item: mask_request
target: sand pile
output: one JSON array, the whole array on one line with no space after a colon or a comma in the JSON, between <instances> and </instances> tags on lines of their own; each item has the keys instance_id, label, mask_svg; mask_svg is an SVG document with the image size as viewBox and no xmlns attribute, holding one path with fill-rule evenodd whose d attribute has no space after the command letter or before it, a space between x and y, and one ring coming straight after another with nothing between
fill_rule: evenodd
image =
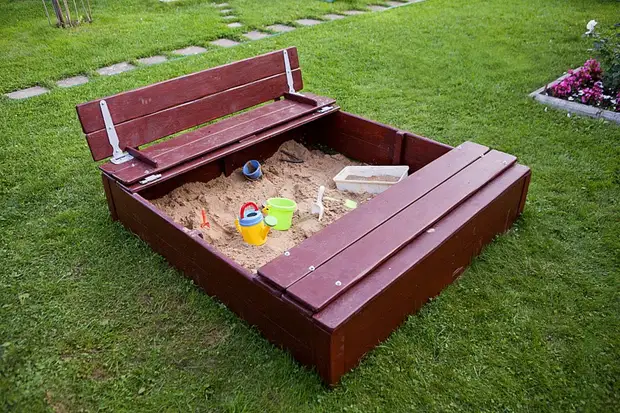
<instances>
[{"instance_id":1,"label":"sand pile","mask_svg":"<svg viewBox=\"0 0 620 413\"><path fill-rule=\"evenodd\" d=\"M344 200L349 199L361 204L374 195L367 194L355 194L338 191L332 179L343 167L351 165L361 165L339 154L330 155L318 150L310 150L295 141L288 141L282 145L276 153L261 165L264 175L261 180L252 182L245 179L239 169L229 177L221 176L207 183L198 182L185 184L163 197L151 202L164 211L176 222L190 229L196 229L202 232L206 241L247 269L254 271L260 267L336 220L351 210L344 206ZM298 208L294 215L292 228L287 231L271 230L265 244L261 246L253 246L245 243L235 227L235 220L238 216L241 205L250 201L261 205L270 197L285 197L297 202ZM320 185L326 186L325 197L334 199L324 199L325 213L321 223L316 216L310 213ZM201 208L204 208L211 228L201 228ZM291 163L283 160L289 158L283 151L294 155L304 163Z\"/></svg>"}]
</instances>

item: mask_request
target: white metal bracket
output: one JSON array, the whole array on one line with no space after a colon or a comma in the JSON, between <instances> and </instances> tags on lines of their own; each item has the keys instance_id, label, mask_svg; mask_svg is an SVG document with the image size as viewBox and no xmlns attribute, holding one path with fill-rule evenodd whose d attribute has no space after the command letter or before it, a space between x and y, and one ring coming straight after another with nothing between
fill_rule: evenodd
<instances>
[{"instance_id":1,"label":"white metal bracket","mask_svg":"<svg viewBox=\"0 0 620 413\"><path fill-rule=\"evenodd\" d=\"M100 107L104 122L105 127L109 142L113 150L111 162L115 164L120 164L128 161L134 158L133 156L121 150L119 144L119 139L114 126L107 104L106 100L100 100Z\"/></svg>"},{"instance_id":2,"label":"white metal bracket","mask_svg":"<svg viewBox=\"0 0 620 413\"><path fill-rule=\"evenodd\" d=\"M284 61L285 67L286 77L289 90L288 93L295 94L297 94L294 87L294 83L288 53L286 49L284 49L283 52Z\"/></svg>"}]
</instances>

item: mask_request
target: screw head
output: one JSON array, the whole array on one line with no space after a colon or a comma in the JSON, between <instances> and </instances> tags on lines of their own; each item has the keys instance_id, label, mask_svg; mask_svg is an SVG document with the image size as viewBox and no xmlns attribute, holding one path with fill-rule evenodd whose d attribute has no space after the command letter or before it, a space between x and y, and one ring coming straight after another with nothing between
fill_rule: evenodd
<instances>
[{"instance_id":1,"label":"screw head","mask_svg":"<svg viewBox=\"0 0 620 413\"><path fill-rule=\"evenodd\" d=\"M341 286L342 285L341 281L336 281L335 284L337 286Z\"/></svg>"},{"instance_id":2,"label":"screw head","mask_svg":"<svg viewBox=\"0 0 620 413\"><path fill-rule=\"evenodd\" d=\"M314 271L315 269L315 267L313 266L311 266L307 269L310 271Z\"/></svg>"},{"instance_id":3,"label":"screw head","mask_svg":"<svg viewBox=\"0 0 620 413\"><path fill-rule=\"evenodd\" d=\"M285 251L284 254L284 256L288 256L286 257L290 256L290 252L289 251Z\"/></svg>"}]
</instances>

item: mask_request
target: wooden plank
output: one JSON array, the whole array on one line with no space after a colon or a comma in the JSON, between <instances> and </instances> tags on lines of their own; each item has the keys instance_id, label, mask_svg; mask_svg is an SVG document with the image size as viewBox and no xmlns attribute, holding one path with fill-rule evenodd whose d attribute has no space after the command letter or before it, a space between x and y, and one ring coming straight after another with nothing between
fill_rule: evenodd
<instances>
[{"instance_id":1,"label":"wooden plank","mask_svg":"<svg viewBox=\"0 0 620 413\"><path fill-rule=\"evenodd\" d=\"M116 125L116 129L121 150L128 146L137 147L155 140L248 108L282 95L288 88L285 74L280 74L207 96L121 123ZM87 134L86 138L94 160L100 160L112 155L112 149L108 141L107 133L104 128ZM296 88L302 88L301 71L298 69L293 72L293 77Z\"/></svg>"},{"instance_id":2,"label":"wooden plank","mask_svg":"<svg viewBox=\"0 0 620 413\"><path fill-rule=\"evenodd\" d=\"M216 297L251 325L255 325L270 341L285 348L292 353L295 358L304 364L317 367L326 380L328 372L330 334L320 328L311 318L304 315L256 282L253 276L246 270L220 253L199 237L194 237L139 195L127 193L119 187L117 183L112 182L112 189L119 201L122 223L142 238L173 265L182 271L208 294Z\"/></svg>"},{"instance_id":3,"label":"wooden plank","mask_svg":"<svg viewBox=\"0 0 620 413\"><path fill-rule=\"evenodd\" d=\"M236 142L243 143L246 138L256 140L255 135L274 127L304 116L317 111L316 107L291 101L284 100L272 103L182 135L156 145L144 149L141 153L156 162L158 166L146 165L136 161L128 162L118 165L111 163L105 164L102 169L124 183L131 184L151 174L158 173ZM321 105L334 104L334 100L326 98L320 98Z\"/></svg>"},{"instance_id":4,"label":"wooden plank","mask_svg":"<svg viewBox=\"0 0 620 413\"><path fill-rule=\"evenodd\" d=\"M107 103L114 123L118 124L207 96L285 72L282 50L239 61L161 82L130 91L124 92L105 98ZM99 106L100 99L77 105L77 111L84 133L89 133L105 128ZM296 47L287 48L292 70L299 68L299 61Z\"/></svg>"},{"instance_id":5,"label":"wooden plank","mask_svg":"<svg viewBox=\"0 0 620 413\"><path fill-rule=\"evenodd\" d=\"M111 219L115 221L119 218L117 214L115 205L110 186L112 182L112 178L111 178L104 174L102 174L102 182L106 199L110 213Z\"/></svg>"},{"instance_id":6,"label":"wooden plank","mask_svg":"<svg viewBox=\"0 0 620 413\"><path fill-rule=\"evenodd\" d=\"M276 288L285 289L308 274L310 266L318 267L402 210L478 159L488 151L487 147L470 142L466 142L438 159L366 203L349 213L292 249L289 256L281 256L273 260L258 270L259 276Z\"/></svg>"},{"instance_id":7,"label":"wooden plank","mask_svg":"<svg viewBox=\"0 0 620 413\"><path fill-rule=\"evenodd\" d=\"M452 283L480 250L480 246L488 244L499 233L504 232L516 217L516 210L524 179L517 173L503 181L508 172L492 182L464 204L438 224L433 234L425 234L382 265L372 276L364 280L336 301L314 317L322 327L326 323L334 328L333 335L337 332L344 336L344 360L343 373L356 366L366 353L386 338L411 315L424 305L429 299L440 293L442 289ZM433 238L440 239L440 245L436 242Z\"/></svg>"},{"instance_id":8,"label":"wooden plank","mask_svg":"<svg viewBox=\"0 0 620 413\"><path fill-rule=\"evenodd\" d=\"M239 143L230 145L206 154L162 172L162 177L156 181L145 184L135 183L127 188L132 192L137 192L142 190L159 184L164 181L185 173L206 164L225 157L256 144L274 137L325 116L327 116L339 110L339 106L334 106L332 110L322 113L315 112L281 125L275 127L257 135L253 138Z\"/></svg>"},{"instance_id":9,"label":"wooden plank","mask_svg":"<svg viewBox=\"0 0 620 413\"><path fill-rule=\"evenodd\" d=\"M452 282L452 276L459 268L466 267L470 259L480 249L476 246L488 244L496 234L506 231L517 216L518 206L525 180L529 174L529 168L518 164L510 168L475 194L433 226L434 232L425 232L392 257L379 266L373 273L356 284L313 317L324 328L331 331L340 327L362 310L374 315L373 320L392 313L395 308L404 305L405 309L398 314L398 323L418 309L421 305L447 285L444 281ZM363 310L376 299L381 298L383 305L382 310ZM382 323L373 321L377 326ZM414 269L416 274L409 274Z\"/></svg>"},{"instance_id":10,"label":"wooden plank","mask_svg":"<svg viewBox=\"0 0 620 413\"><path fill-rule=\"evenodd\" d=\"M401 160L404 164L409 165L410 169L410 173L417 171L429 163L452 150L453 148L447 145L407 132L404 133L403 146Z\"/></svg>"},{"instance_id":11,"label":"wooden plank","mask_svg":"<svg viewBox=\"0 0 620 413\"><path fill-rule=\"evenodd\" d=\"M313 311L319 311L353 285L368 275L383 262L393 255L489 182L513 165L516 161L516 157L496 151L490 151L488 154L464 169L400 212L376 228L325 263L317 263L316 270L295 283L286 290L286 294Z\"/></svg>"}]
</instances>

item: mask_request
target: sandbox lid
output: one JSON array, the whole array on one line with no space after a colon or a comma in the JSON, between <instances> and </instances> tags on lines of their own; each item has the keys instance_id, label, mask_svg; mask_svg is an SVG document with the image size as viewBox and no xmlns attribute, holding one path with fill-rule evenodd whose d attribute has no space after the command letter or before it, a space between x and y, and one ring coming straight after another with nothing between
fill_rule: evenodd
<instances>
[{"instance_id":1,"label":"sandbox lid","mask_svg":"<svg viewBox=\"0 0 620 413\"><path fill-rule=\"evenodd\" d=\"M260 281L281 292L283 298L312 313L319 312L365 277L371 276L375 269L403 248L516 162L516 158L474 143L467 142L447 153L303 242L259 269L257 277Z\"/></svg>"}]
</instances>

